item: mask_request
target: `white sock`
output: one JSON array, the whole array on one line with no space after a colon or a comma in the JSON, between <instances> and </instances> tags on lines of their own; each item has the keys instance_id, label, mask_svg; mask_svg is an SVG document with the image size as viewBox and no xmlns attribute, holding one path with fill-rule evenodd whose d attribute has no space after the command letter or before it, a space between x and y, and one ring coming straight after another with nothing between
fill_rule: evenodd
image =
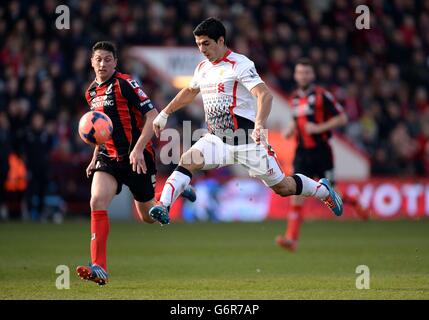
<instances>
[{"instance_id":1,"label":"white sock","mask_svg":"<svg viewBox=\"0 0 429 320\"><path fill-rule=\"evenodd\" d=\"M307 196L312 196L322 200L326 199L329 196L329 192L327 188L323 185L304 175L300 174L295 174L301 179L302 183L302 191L300 195Z\"/></svg>"},{"instance_id":2,"label":"white sock","mask_svg":"<svg viewBox=\"0 0 429 320\"><path fill-rule=\"evenodd\" d=\"M169 177L166 182L163 189L161 194L160 201L164 206L168 207L172 205L173 203L189 184L191 180L191 177L179 171L175 170Z\"/></svg>"}]
</instances>

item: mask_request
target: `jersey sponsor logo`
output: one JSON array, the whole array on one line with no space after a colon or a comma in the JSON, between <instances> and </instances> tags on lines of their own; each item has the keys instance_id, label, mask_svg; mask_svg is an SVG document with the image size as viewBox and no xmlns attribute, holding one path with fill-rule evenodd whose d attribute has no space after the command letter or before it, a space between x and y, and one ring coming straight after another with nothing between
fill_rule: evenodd
<instances>
[{"instance_id":1,"label":"jersey sponsor logo","mask_svg":"<svg viewBox=\"0 0 429 320\"><path fill-rule=\"evenodd\" d=\"M136 80L131 79L127 79L127 80L134 90L135 89L139 87L139 85Z\"/></svg>"},{"instance_id":2,"label":"jersey sponsor logo","mask_svg":"<svg viewBox=\"0 0 429 320\"><path fill-rule=\"evenodd\" d=\"M114 106L114 101L113 99L109 99L109 96L107 95L101 95L103 96L98 96L94 98L91 102L91 109L96 108L103 107L107 107Z\"/></svg>"},{"instance_id":3,"label":"jersey sponsor logo","mask_svg":"<svg viewBox=\"0 0 429 320\"><path fill-rule=\"evenodd\" d=\"M309 104L305 104L298 107L295 107L293 110L293 115L296 117L306 116L311 115L315 112L311 109Z\"/></svg>"},{"instance_id":4,"label":"jersey sponsor logo","mask_svg":"<svg viewBox=\"0 0 429 320\"><path fill-rule=\"evenodd\" d=\"M208 84L204 84L200 85L200 89L202 94L209 94L221 92L219 90L219 84L215 83L206 83ZM223 85L222 89L224 90L224 85L222 84ZM222 92L224 92L223 90Z\"/></svg>"},{"instance_id":5,"label":"jersey sponsor logo","mask_svg":"<svg viewBox=\"0 0 429 320\"><path fill-rule=\"evenodd\" d=\"M113 84L110 84L107 89L105 93L106 94L111 94L112 92L112 90Z\"/></svg>"},{"instance_id":6,"label":"jersey sponsor logo","mask_svg":"<svg viewBox=\"0 0 429 320\"><path fill-rule=\"evenodd\" d=\"M256 71L255 67L253 67L249 69L248 72L249 73L251 78L254 78L258 76L257 72Z\"/></svg>"},{"instance_id":7,"label":"jersey sponsor logo","mask_svg":"<svg viewBox=\"0 0 429 320\"><path fill-rule=\"evenodd\" d=\"M218 93L225 92L225 85L223 83L219 83L217 87L218 89Z\"/></svg>"}]
</instances>

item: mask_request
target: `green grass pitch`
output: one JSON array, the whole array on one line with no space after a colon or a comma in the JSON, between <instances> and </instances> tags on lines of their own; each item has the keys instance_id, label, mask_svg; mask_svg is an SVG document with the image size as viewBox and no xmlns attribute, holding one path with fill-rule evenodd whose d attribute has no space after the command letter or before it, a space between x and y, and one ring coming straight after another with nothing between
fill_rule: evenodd
<instances>
[{"instance_id":1,"label":"green grass pitch","mask_svg":"<svg viewBox=\"0 0 429 320\"><path fill-rule=\"evenodd\" d=\"M68 222L63 225L6 223L0 224L0 299L429 299L429 220L384 222L314 221L305 223L302 230L302 240L298 251L292 254L281 249L274 244L274 237L284 231L284 222L240 223L176 223L166 226L111 222L108 253L110 283L101 288L91 282L83 281L75 275L75 266L89 261L89 222ZM57 264L70 266L70 290L58 290L55 285ZM370 269L370 290L356 290L357 265L367 265Z\"/></svg>"}]
</instances>

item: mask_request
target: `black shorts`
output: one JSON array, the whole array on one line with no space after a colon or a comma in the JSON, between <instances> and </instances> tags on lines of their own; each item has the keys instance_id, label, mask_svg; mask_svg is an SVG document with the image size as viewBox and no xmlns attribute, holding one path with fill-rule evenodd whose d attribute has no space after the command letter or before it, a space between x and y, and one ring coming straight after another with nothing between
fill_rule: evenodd
<instances>
[{"instance_id":1,"label":"black shorts","mask_svg":"<svg viewBox=\"0 0 429 320\"><path fill-rule=\"evenodd\" d=\"M111 174L116 180L118 184L116 194L120 193L122 189L122 184L127 185L136 201L145 202L154 198L155 192L155 182L156 168L153 156L146 150L144 150L144 156L147 169L147 173L146 174L134 172L130 163L129 162L129 158L127 157L119 161L110 158L101 154L98 155L96 161L96 169L92 172L101 171Z\"/></svg>"},{"instance_id":2,"label":"black shorts","mask_svg":"<svg viewBox=\"0 0 429 320\"><path fill-rule=\"evenodd\" d=\"M313 179L328 178L332 184L334 181L334 168L332 150L330 146L327 144L310 149L298 148L297 149L294 160L294 172L303 174Z\"/></svg>"}]
</instances>

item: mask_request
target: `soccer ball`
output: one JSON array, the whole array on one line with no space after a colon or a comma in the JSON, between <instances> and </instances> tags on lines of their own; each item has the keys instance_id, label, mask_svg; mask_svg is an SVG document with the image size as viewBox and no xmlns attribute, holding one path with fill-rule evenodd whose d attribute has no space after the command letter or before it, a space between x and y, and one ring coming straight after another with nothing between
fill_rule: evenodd
<instances>
[{"instance_id":1,"label":"soccer ball","mask_svg":"<svg viewBox=\"0 0 429 320\"><path fill-rule=\"evenodd\" d=\"M105 113L97 111L89 111L80 118L79 125L79 134L81 138L85 143L90 144L95 144L97 145L105 143L111 136L113 129L112 121Z\"/></svg>"}]
</instances>

